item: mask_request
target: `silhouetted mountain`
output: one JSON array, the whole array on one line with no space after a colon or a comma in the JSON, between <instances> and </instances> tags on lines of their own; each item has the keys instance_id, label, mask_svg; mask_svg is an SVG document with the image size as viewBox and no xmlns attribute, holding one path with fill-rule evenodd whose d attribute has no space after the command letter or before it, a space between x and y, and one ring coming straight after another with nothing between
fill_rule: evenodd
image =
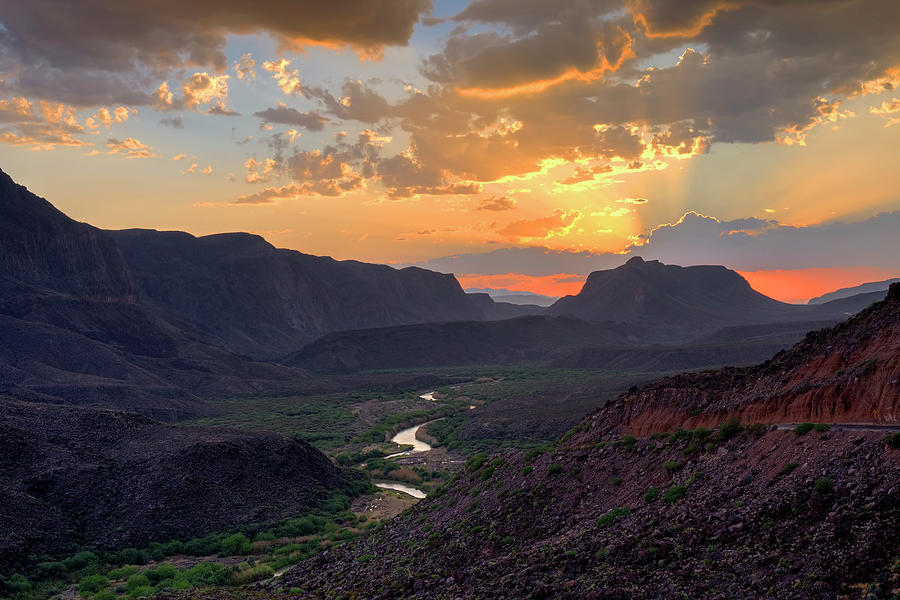
<instances>
[{"instance_id":1,"label":"silhouetted mountain","mask_svg":"<svg viewBox=\"0 0 900 600\"><path fill-rule=\"evenodd\" d=\"M117 244L106 232L68 218L44 200L13 183L7 175L0 173L0 341L0 393L34 401L59 402L126 408L164 419L175 419L209 412L194 392L215 389L273 389L306 378L303 372L274 365L253 363L186 333L156 317L138 302L138 292Z\"/></svg>"},{"instance_id":2,"label":"silhouetted mountain","mask_svg":"<svg viewBox=\"0 0 900 600\"><path fill-rule=\"evenodd\" d=\"M482 310L464 293L454 277L414 267L399 270L385 266L306 255L292 250L276 249L259 236L241 233L213 235L197 238L186 233L145 230L109 231L118 243L135 278L144 304L166 321L235 352L264 359L280 356L332 331L426 322L485 318Z\"/></svg>"},{"instance_id":3,"label":"silhouetted mountain","mask_svg":"<svg viewBox=\"0 0 900 600\"><path fill-rule=\"evenodd\" d=\"M98 409L19 402L0 396L0 543L0 563L10 566L31 556L96 548L144 547L151 540L184 539L249 523L263 523L293 518L319 506L336 492L346 491L362 477L337 469L326 456L300 440L225 430L169 426L135 414Z\"/></svg>"},{"instance_id":4,"label":"silhouetted mountain","mask_svg":"<svg viewBox=\"0 0 900 600\"><path fill-rule=\"evenodd\" d=\"M486 288L471 288L464 290L470 294L475 294L482 293L487 294L496 302L503 302L515 304L534 305L545 307L552 305L559 298L523 291L515 291L506 289Z\"/></svg>"},{"instance_id":5,"label":"silhouetted mountain","mask_svg":"<svg viewBox=\"0 0 900 600\"><path fill-rule=\"evenodd\" d=\"M332 333L308 345L285 360L285 364L320 371L341 371L471 364L494 364L544 360L563 350L599 344L622 346L629 335L628 328L618 325L586 322L570 317L551 318L540 316L528 316L509 320L480 322L450 322Z\"/></svg>"},{"instance_id":6,"label":"silhouetted mountain","mask_svg":"<svg viewBox=\"0 0 900 600\"><path fill-rule=\"evenodd\" d=\"M865 293L874 293L878 292L882 293L888 289L891 283L900 282L900 278L894 278L883 281L866 283L852 287L842 288L837 290L809 300L807 304L822 304L830 301L837 300Z\"/></svg>"},{"instance_id":7,"label":"silhouetted mountain","mask_svg":"<svg viewBox=\"0 0 900 600\"><path fill-rule=\"evenodd\" d=\"M532 304L528 304L504 302L496 300L486 293L475 293L467 292L467 295L471 302L481 310L485 320L500 320L541 314L545 311L544 307Z\"/></svg>"},{"instance_id":8,"label":"silhouetted mountain","mask_svg":"<svg viewBox=\"0 0 900 600\"><path fill-rule=\"evenodd\" d=\"M748 282L737 273L722 266L697 266L683 267L634 257L618 268L591 273L579 294L562 298L547 310L548 315L571 315L585 320L636 323L655 328L660 341L692 338L729 326L815 320L842 319L870 303L868 298L845 299L846 304L829 303L814 307L787 304L768 297L752 289Z\"/></svg>"}]
</instances>

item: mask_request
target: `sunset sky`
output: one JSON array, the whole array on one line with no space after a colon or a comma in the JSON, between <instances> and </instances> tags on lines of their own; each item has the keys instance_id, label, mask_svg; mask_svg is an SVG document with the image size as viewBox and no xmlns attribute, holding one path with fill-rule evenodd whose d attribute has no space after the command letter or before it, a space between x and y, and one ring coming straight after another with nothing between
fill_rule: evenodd
<instances>
[{"instance_id":1,"label":"sunset sky","mask_svg":"<svg viewBox=\"0 0 900 600\"><path fill-rule=\"evenodd\" d=\"M558 295L577 292L589 271L617 266L634 254L676 264L722 264L740 271L757 289L780 299L799 302L833 289L900 275L900 3L895 0L459 0L212 1L0 0L0 168L74 218L106 228L182 229L198 235L228 231L255 231L277 246L343 259L421 266L456 273L464 287L495 287Z\"/></svg>"}]
</instances>

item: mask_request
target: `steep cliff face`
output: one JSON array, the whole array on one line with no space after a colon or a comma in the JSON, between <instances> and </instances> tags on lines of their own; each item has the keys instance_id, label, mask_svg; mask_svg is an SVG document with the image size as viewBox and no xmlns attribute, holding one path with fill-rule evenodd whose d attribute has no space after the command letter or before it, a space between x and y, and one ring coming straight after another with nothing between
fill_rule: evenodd
<instances>
[{"instance_id":1,"label":"steep cliff face","mask_svg":"<svg viewBox=\"0 0 900 600\"><path fill-rule=\"evenodd\" d=\"M45 200L35 196L22 186L16 184L7 174L0 171L0 288L3 292L0 302L9 303L15 290L24 287L50 290L92 301L134 303L136 292L127 268L116 244L106 233L89 225L73 221Z\"/></svg>"},{"instance_id":2,"label":"steep cliff face","mask_svg":"<svg viewBox=\"0 0 900 600\"><path fill-rule=\"evenodd\" d=\"M610 432L644 435L658 431L671 431L678 427L690 428L715 426L727 416L735 415L745 421L764 423L790 423L795 422L900 423L900 284L892 284L885 299L833 328L810 332L804 341L755 367L679 375L648 386L624 396L602 414L603 421Z\"/></svg>"},{"instance_id":3,"label":"steep cliff face","mask_svg":"<svg viewBox=\"0 0 900 600\"><path fill-rule=\"evenodd\" d=\"M116 239L138 283L142 299L152 311L181 328L192 331L233 351L256 357L271 358L284 355L329 332L414 323L484 318L484 312L465 294L453 276L415 268L398 270L385 266L306 255L295 251L276 249L255 234L223 234L196 238L186 233L143 230L109 232Z\"/></svg>"}]
</instances>

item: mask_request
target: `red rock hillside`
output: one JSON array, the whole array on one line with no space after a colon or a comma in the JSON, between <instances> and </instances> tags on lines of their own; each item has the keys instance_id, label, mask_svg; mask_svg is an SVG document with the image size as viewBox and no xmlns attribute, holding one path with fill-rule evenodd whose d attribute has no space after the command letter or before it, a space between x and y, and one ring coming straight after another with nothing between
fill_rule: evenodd
<instances>
[{"instance_id":1,"label":"red rock hillside","mask_svg":"<svg viewBox=\"0 0 900 600\"><path fill-rule=\"evenodd\" d=\"M595 417L601 430L608 430L613 437L623 434L640 436L683 428L714 427L733 414L745 422L766 424L807 422L840 423L900 423L900 284L893 284L884 300L875 304L833 328L810 332L805 339L790 350L783 351L761 365L678 375L630 392Z\"/></svg>"}]
</instances>

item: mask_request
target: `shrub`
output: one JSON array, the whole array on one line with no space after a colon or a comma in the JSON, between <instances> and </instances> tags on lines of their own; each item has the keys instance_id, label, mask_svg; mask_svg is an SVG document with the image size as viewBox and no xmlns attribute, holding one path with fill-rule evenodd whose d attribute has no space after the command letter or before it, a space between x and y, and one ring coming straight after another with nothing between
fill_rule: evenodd
<instances>
[{"instance_id":1,"label":"shrub","mask_svg":"<svg viewBox=\"0 0 900 600\"><path fill-rule=\"evenodd\" d=\"M818 494L827 494L832 492L834 488L834 480L827 477L823 477L816 480L814 484L814 491Z\"/></svg>"},{"instance_id":2,"label":"shrub","mask_svg":"<svg viewBox=\"0 0 900 600\"><path fill-rule=\"evenodd\" d=\"M221 554L226 555L248 554L251 550L251 542L249 538L243 534L237 533L224 539L221 544Z\"/></svg>"},{"instance_id":3,"label":"shrub","mask_svg":"<svg viewBox=\"0 0 900 600\"><path fill-rule=\"evenodd\" d=\"M740 433L744 429L737 416L732 416L721 423L718 428L717 439L721 442L725 442L731 439Z\"/></svg>"},{"instance_id":4,"label":"shrub","mask_svg":"<svg viewBox=\"0 0 900 600\"><path fill-rule=\"evenodd\" d=\"M548 474L551 475L555 475L563 471L563 466L557 463L553 463L555 464L551 464L548 468Z\"/></svg>"},{"instance_id":5,"label":"shrub","mask_svg":"<svg viewBox=\"0 0 900 600\"><path fill-rule=\"evenodd\" d=\"M699 427L693 431L693 435L694 439L698 441L702 441L706 439L712 433L708 428Z\"/></svg>"},{"instance_id":6,"label":"shrub","mask_svg":"<svg viewBox=\"0 0 900 600\"><path fill-rule=\"evenodd\" d=\"M620 444L624 447L629 450L633 449L637 441L636 437L632 435L626 435L620 440Z\"/></svg>"},{"instance_id":7,"label":"shrub","mask_svg":"<svg viewBox=\"0 0 900 600\"><path fill-rule=\"evenodd\" d=\"M793 429L794 435L801 436L805 435L813 430L815 426L812 422L806 422L798 425Z\"/></svg>"},{"instance_id":8,"label":"shrub","mask_svg":"<svg viewBox=\"0 0 900 600\"><path fill-rule=\"evenodd\" d=\"M99 564L99 558L95 553L88 551L84 551L76 554L75 555L64 560L64 565L68 572L72 573L72 572L91 567L96 568Z\"/></svg>"},{"instance_id":9,"label":"shrub","mask_svg":"<svg viewBox=\"0 0 900 600\"><path fill-rule=\"evenodd\" d=\"M36 565L34 572L35 579L41 580L62 579L67 575L67 570L65 564L61 562L43 562Z\"/></svg>"},{"instance_id":10,"label":"shrub","mask_svg":"<svg viewBox=\"0 0 900 600\"><path fill-rule=\"evenodd\" d=\"M609 526L613 523L620 517L626 515L630 512L630 508L625 507L614 509L603 515L597 519L596 524L597 528L605 528Z\"/></svg>"},{"instance_id":11,"label":"shrub","mask_svg":"<svg viewBox=\"0 0 900 600\"><path fill-rule=\"evenodd\" d=\"M484 469L480 472L480 477L482 481L486 481L492 477L495 471L495 466L491 466Z\"/></svg>"},{"instance_id":12,"label":"shrub","mask_svg":"<svg viewBox=\"0 0 900 600\"><path fill-rule=\"evenodd\" d=\"M685 496L687 487L686 485L679 485L668 489L663 496L663 502L668 504L672 504L681 500Z\"/></svg>"},{"instance_id":13,"label":"shrub","mask_svg":"<svg viewBox=\"0 0 900 600\"><path fill-rule=\"evenodd\" d=\"M814 424L814 430L817 432L825 432L830 430L830 425L825 423L818 423Z\"/></svg>"},{"instance_id":14,"label":"shrub","mask_svg":"<svg viewBox=\"0 0 900 600\"><path fill-rule=\"evenodd\" d=\"M610 482L611 485L616 486L621 484L623 478L620 476L616 476L611 479Z\"/></svg>"},{"instance_id":15,"label":"shrub","mask_svg":"<svg viewBox=\"0 0 900 600\"><path fill-rule=\"evenodd\" d=\"M660 492L655 486L650 486L646 491L643 497L644 501L648 503L652 502L659 496Z\"/></svg>"},{"instance_id":16,"label":"shrub","mask_svg":"<svg viewBox=\"0 0 900 600\"><path fill-rule=\"evenodd\" d=\"M529 462L533 460L537 457L544 453L547 450L542 446L540 447L534 448L527 451L524 456L524 460Z\"/></svg>"},{"instance_id":17,"label":"shrub","mask_svg":"<svg viewBox=\"0 0 900 600\"><path fill-rule=\"evenodd\" d=\"M172 565L167 563L163 563L154 570L149 570L144 572L151 584L155 585L167 579L174 579L178 574L178 570Z\"/></svg>"},{"instance_id":18,"label":"shrub","mask_svg":"<svg viewBox=\"0 0 900 600\"><path fill-rule=\"evenodd\" d=\"M781 474L787 475L797 468L800 464L796 462L790 462L785 464L781 471Z\"/></svg>"},{"instance_id":19,"label":"shrub","mask_svg":"<svg viewBox=\"0 0 900 600\"><path fill-rule=\"evenodd\" d=\"M529 465L527 465L522 468L522 475L525 476L529 475L533 470L533 466Z\"/></svg>"},{"instance_id":20,"label":"shrub","mask_svg":"<svg viewBox=\"0 0 900 600\"><path fill-rule=\"evenodd\" d=\"M274 572L271 566L267 565L258 565L239 571L233 572L230 577L230 582L234 585L242 585L263 579L267 579L272 577Z\"/></svg>"},{"instance_id":21,"label":"shrub","mask_svg":"<svg viewBox=\"0 0 900 600\"><path fill-rule=\"evenodd\" d=\"M149 579L144 574L136 574L128 578L125 587L126 592L130 598L148 596L152 591Z\"/></svg>"},{"instance_id":22,"label":"shrub","mask_svg":"<svg viewBox=\"0 0 900 600\"><path fill-rule=\"evenodd\" d=\"M889 434L885 436L885 443L891 448L896 449L900 449L900 432L896 432L893 434Z\"/></svg>"},{"instance_id":23,"label":"shrub","mask_svg":"<svg viewBox=\"0 0 900 600\"><path fill-rule=\"evenodd\" d=\"M94 596L94 600L114 600L117 598L116 594L112 591L108 589L102 589Z\"/></svg>"},{"instance_id":24,"label":"shrub","mask_svg":"<svg viewBox=\"0 0 900 600\"><path fill-rule=\"evenodd\" d=\"M107 586L109 584L109 580L105 575L97 574L93 574L81 578L79 582L79 593L83 598L96 593Z\"/></svg>"},{"instance_id":25,"label":"shrub","mask_svg":"<svg viewBox=\"0 0 900 600\"><path fill-rule=\"evenodd\" d=\"M488 457L486 453L482 452L474 455L467 460L466 464L469 469L473 471L479 470L484 464L487 461Z\"/></svg>"},{"instance_id":26,"label":"shrub","mask_svg":"<svg viewBox=\"0 0 900 600\"><path fill-rule=\"evenodd\" d=\"M679 467L679 463L669 460L671 461L665 461L662 466L665 471L669 474L674 473Z\"/></svg>"}]
</instances>

